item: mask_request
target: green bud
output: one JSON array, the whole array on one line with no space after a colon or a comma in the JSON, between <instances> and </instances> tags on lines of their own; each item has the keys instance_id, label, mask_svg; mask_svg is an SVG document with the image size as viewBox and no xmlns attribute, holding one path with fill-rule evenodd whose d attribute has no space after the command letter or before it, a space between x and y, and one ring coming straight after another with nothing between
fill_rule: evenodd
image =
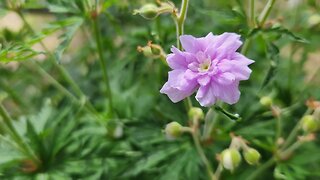
<instances>
[{"instance_id":1,"label":"green bud","mask_svg":"<svg viewBox=\"0 0 320 180\"><path fill-rule=\"evenodd\" d=\"M273 102L271 97L267 96L263 96L262 98L261 96L260 103L260 104L264 106L269 107L271 106Z\"/></svg>"},{"instance_id":2,"label":"green bud","mask_svg":"<svg viewBox=\"0 0 320 180\"><path fill-rule=\"evenodd\" d=\"M179 123L175 122L170 122L172 123L167 124L165 128L166 137L170 140L176 139L176 138L180 137L183 132L182 128L183 128Z\"/></svg>"},{"instance_id":3,"label":"green bud","mask_svg":"<svg viewBox=\"0 0 320 180\"><path fill-rule=\"evenodd\" d=\"M112 138L117 139L121 138L123 135L123 125L120 123L112 120L107 123L107 135Z\"/></svg>"},{"instance_id":4,"label":"green bud","mask_svg":"<svg viewBox=\"0 0 320 180\"><path fill-rule=\"evenodd\" d=\"M192 109L191 107L188 113L189 118L192 119L202 119L204 118L204 114L201 108L196 107L192 107Z\"/></svg>"},{"instance_id":5,"label":"green bud","mask_svg":"<svg viewBox=\"0 0 320 180\"><path fill-rule=\"evenodd\" d=\"M133 15L139 14L146 19L150 19L149 20L156 18L159 14L159 8L154 4L147 4L143 6L140 9L136 10L135 9Z\"/></svg>"},{"instance_id":6,"label":"green bud","mask_svg":"<svg viewBox=\"0 0 320 180\"><path fill-rule=\"evenodd\" d=\"M307 115L303 117L302 120L302 129L306 132L310 133L315 132L318 128L318 124L317 122L312 115Z\"/></svg>"},{"instance_id":7,"label":"green bud","mask_svg":"<svg viewBox=\"0 0 320 180\"><path fill-rule=\"evenodd\" d=\"M230 171L234 171L240 164L241 160L241 156L238 150L234 148L224 150L221 154L221 162L224 168L230 170Z\"/></svg>"},{"instance_id":8,"label":"green bud","mask_svg":"<svg viewBox=\"0 0 320 180\"><path fill-rule=\"evenodd\" d=\"M244 158L248 164L253 165L254 165L258 164L261 157L260 153L255 149L254 148L250 148L246 150L245 149L243 156L244 154Z\"/></svg>"}]
</instances>

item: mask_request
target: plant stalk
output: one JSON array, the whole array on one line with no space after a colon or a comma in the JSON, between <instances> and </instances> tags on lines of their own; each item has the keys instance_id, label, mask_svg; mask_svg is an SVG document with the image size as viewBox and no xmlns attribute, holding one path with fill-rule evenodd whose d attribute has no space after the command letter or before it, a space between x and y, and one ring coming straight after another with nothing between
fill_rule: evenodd
<instances>
[{"instance_id":1,"label":"plant stalk","mask_svg":"<svg viewBox=\"0 0 320 180\"><path fill-rule=\"evenodd\" d=\"M109 110L111 118L114 116L114 110L113 105L112 96L108 74L106 68L105 57L104 59L103 49L101 41L101 36L99 22L98 17L97 17L93 19L93 26L95 37L96 42L98 50L100 65L101 69L103 73L103 78L105 83L107 87L106 95L108 98L109 106L110 110Z\"/></svg>"}]
</instances>

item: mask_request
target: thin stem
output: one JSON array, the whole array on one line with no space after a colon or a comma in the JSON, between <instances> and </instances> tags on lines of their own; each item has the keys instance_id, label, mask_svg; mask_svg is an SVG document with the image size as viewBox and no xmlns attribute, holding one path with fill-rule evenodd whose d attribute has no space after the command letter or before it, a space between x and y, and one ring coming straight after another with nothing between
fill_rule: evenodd
<instances>
[{"instance_id":1,"label":"thin stem","mask_svg":"<svg viewBox=\"0 0 320 180\"><path fill-rule=\"evenodd\" d=\"M220 176L223 170L223 166L220 162L216 170L214 175L215 175L216 180L219 180L220 178Z\"/></svg>"},{"instance_id":2,"label":"thin stem","mask_svg":"<svg viewBox=\"0 0 320 180\"><path fill-rule=\"evenodd\" d=\"M294 151L300 147L304 142L304 141L299 140L297 141L287 148L287 149L280 153L282 154L279 155L286 157L286 156Z\"/></svg>"},{"instance_id":3,"label":"thin stem","mask_svg":"<svg viewBox=\"0 0 320 180\"><path fill-rule=\"evenodd\" d=\"M251 44L251 40L252 42L251 38L247 38L244 43L241 50L241 54L246 55L247 55L249 48Z\"/></svg>"},{"instance_id":4,"label":"thin stem","mask_svg":"<svg viewBox=\"0 0 320 180\"><path fill-rule=\"evenodd\" d=\"M103 78L105 83L107 87L106 95L109 99L110 116L113 117L114 109L113 107L112 96L109 79L108 74L106 68L105 58L104 58L102 45L101 40L101 36L100 32L99 23L98 17L97 17L93 19L93 25L96 42L98 50L100 64L103 74Z\"/></svg>"},{"instance_id":5,"label":"thin stem","mask_svg":"<svg viewBox=\"0 0 320 180\"><path fill-rule=\"evenodd\" d=\"M265 163L256 169L247 179L248 180L253 180L258 179L257 177L263 172L267 169L271 167L276 161L277 160L273 157L270 159Z\"/></svg>"},{"instance_id":6,"label":"thin stem","mask_svg":"<svg viewBox=\"0 0 320 180\"><path fill-rule=\"evenodd\" d=\"M249 22L252 27L255 27L256 26L255 21L255 0L250 0L249 5Z\"/></svg>"},{"instance_id":7,"label":"thin stem","mask_svg":"<svg viewBox=\"0 0 320 180\"><path fill-rule=\"evenodd\" d=\"M280 137L281 139L282 131L282 122L281 113L283 112L280 112L278 116L277 114L276 123L276 132L275 141L277 148L278 146L278 141Z\"/></svg>"},{"instance_id":8,"label":"thin stem","mask_svg":"<svg viewBox=\"0 0 320 180\"><path fill-rule=\"evenodd\" d=\"M198 127L198 120L194 120L194 128L191 134L197 151L202 161L206 167L207 172L210 179L216 179L213 172L212 173L212 168L209 161L208 160L202 148L199 140Z\"/></svg>"},{"instance_id":9,"label":"thin stem","mask_svg":"<svg viewBox=\"0 0 320 180\"><path fill-rule=\"evenodd\" d=\"M13 124L12 123L13 120L12 119L9 115L8 113L1 103L0 104L0 115L1 115L3 120L5 124L8 128L12 137L22 150L23 151L32 158L37 163L39 163L39 161L37 157L35 155L30 149L26 143L25 145L25 143L19 134L16 130Z\"/></svg>"},{"instance_id":10,"label":"thin stem","mask_svg":"<svg viewBox=\"0 0 320 180\"><path fill-rule=\"evenodd\" d=\"M219 117L219 113L217 113L212 109L214 108L210 108L206 116L208 117L205 118L205 122L203 135L203 139L208 139L210 137L212 130L215 125L216 124L217 124ZM212 116L214 117L211 117Z\"/></svg>"},{"instance_id":11,"label":"thin stem","mask_svg":"<svg viewBox=\"0 0 320 180\"><path fill-rule=\"evenodd\" d=\"M79 96L84 96L84 94L77 84L75 82L67 72L64 68L63 66L59 65L55 59L54 60L54 56L45 45L41 40L40 42L40 44L44 49L49 56L48 60L53 64L55 68L57 68L64 79L70 84L73 89L77 94ZM34 34L36 34L32 27L31 26L26 19L24 15L21 11L22 10L18 10L17 12L30 32L31 32Z\"/></svg>"},{"instance_id":12,"label":"thin stem","mask_svg":"<svg viewBox=\"0 0 320 180\"><path fill-rule=\"evenodd\" d=\"M258 23L259 27L263 27L263 26L271 11L275 2L275 0L269 0L265 7L264 8L258 19ZM245 55L246 55L248 50L251 43L251 38L247 38L244 43L243 48L242 46L241 53ZM252 2L251 1L250 6L253 5L250 9L251 9L250 16L253 14L253 16L254 16L253 10L254 12L254 2ZM253 20L255 24L254 17L252 17L250 17L251 21L253 19ZM255 0L250 0L253 1Z\"/></svg>"},{"instance_id":13,"label":"thin stem","mask_svg":"<svg viewBox=\"0 0 320 180\"><path fill-rule=\"evenodd\" d=\"M90 102L86 98L86 96L64 68L64 67L59 65L54 58L54 57L50 52L42 41L40 41L41 46L44 48L49 55L49 61L57 68L64 79L65 80L70 84L73 89L80 98L80 99L71 93L54 78L39 65L36 63L32 63L34 64L36 68L31 67L27 64L24 64L29 68L31 68L38 71L40 75L44 76L46 78L59 90L68 97L72 99L73 101L75 100L80 104L82 104L81 99L86 99L85 102L85 106L87 111L95 115L96 118L100 121L102 120L99 114ZM33 30L31 26L25 18L23 13L19 10L17 12L30 32L34 34L36 34L34 30Z\"/></svg>"},{"instance_id":14,"label":"thin stem","mask_svg":"<svg viewBox=\"0 0 320 180\"><path fill-rule=\"evenodd\" d=\"M180 12L178 16L174 16L174 20L176 25L176 32L177 46L179 50L182 50L182 48L180 40L180 36L184 34L184 24L186 17L188 8L189 0L182 0L182 2ZM184 100L184 102L187 110L188 112L191 107L192 109L192 102L190 98L188 96L186 100Z\"/></svg>"},{"instance_id":15,"label":"thin stem","mask_svg":"<svg viewBox=\"0 0 320 180\"><path fill-rule=\"evenodd\" d=\"M301 127L300 122L301 120L298 122L297 123L290 133L283 145L282 148L283 149L287 148L295 139L300 129L300 125ZM303 114L305 115L310 114L312 110L310 108Z\"/></svg>"},{"instance_id":16,"label":"thin stem","mask_svg":"<svg viewBox=\"0 0 320 180\"><path fill-rule=\"evenodd\" d=\"M261 27L265 24L266 20L270 13L272 8L273 8L275 1L276 0L269 0L263 10L258 19L259 23L260 28Z\"/></svg>"},{"instance_id":17,"label":"thin stem","mask_svg":"<svg viewBox=\"0 0 320 180\"><path fill-rule=\"evenodd\" d=\"M41 76L42 76L50 82L60 91L68 97L73 101L77 101L79 99L71 93L55 79L44 70L37 62L30 61L26 63L22 63L22 65L23 65L29 69L33 71L38 71Z\"/></svg>"}]
</instances>

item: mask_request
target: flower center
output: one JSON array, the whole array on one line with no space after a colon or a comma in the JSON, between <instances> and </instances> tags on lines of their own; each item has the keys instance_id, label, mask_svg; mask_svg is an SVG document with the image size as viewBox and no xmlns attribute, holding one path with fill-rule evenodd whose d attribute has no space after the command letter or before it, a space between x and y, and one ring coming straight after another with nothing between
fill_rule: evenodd
<instances>
[{"instance_id":1,"label":"flower center","mask_svg":"<svg viewBox=\"0 0 320 180\"><path fill-rule=\"evenodd\" d=\"M200 64L199 65L198 71L201 72L207 72L210 68L211 64L211 60L210 59L206 59L205 61L204 59L204 62Z\"/></svg>"}]
</instances>

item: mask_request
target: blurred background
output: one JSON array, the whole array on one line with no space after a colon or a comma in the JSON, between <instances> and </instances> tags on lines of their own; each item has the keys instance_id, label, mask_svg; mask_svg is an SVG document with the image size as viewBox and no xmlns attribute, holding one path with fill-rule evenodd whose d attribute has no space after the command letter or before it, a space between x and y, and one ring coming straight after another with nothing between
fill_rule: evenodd
<instances>
[{"instance_id":1,"label":"blurred background","mask_svg":"<svg viewBox=\"0 0 320 180\"><path fill-rule=\"evenodd\" d=\"M160 45L166 53L170 53L170 47L176 44L175 24L169 14L164 14L153 20L147 20L138 15L133 15L133 11L148 3L156 3L150 0L108 0L99 2L88 0L2 0L0 6L0 100L13 122L13 127L8 126L5 116L0 117L0 179L193 179L206 179L206 173L189 137L184 136L175 141L167 141L162 131L168 122L177 121L187 126L187 116L182 103L174 104L164 95L158 92L166 80L169 69L161 60L147 57L137 51L137 46L146 46L148 41ZM267 96L272 98L275 105L287 112L282 116L284 137L288 135L307 109L306 100L320 100L320 0L277 0L263 28L254 29L248 22L249 0L203 0L199 1L191 0L185 25L185 33L200 37L209 33L218 34L225 32L235 32L242 35L242 40L251 39L246 56L256 61L251 67L253 71L251 79L240 84L242 94L240 100L236 105L225 108L232 112L238 113L242 118L242 122L234 122L222 116L218 124L213 130L211 138L203 142L213 167L217 166L216 155L230 144L229 132L233 132L244 137L262 154L261 164L273 156L275 128L275 119L270 108L263 107L260 102L261 98ZM319 179L320 173L319 135L315 133L315 140L305 144L294 154L264 171L264 179ZM97 37L101 42L101 48L109 77L115 116L111 117L109 113L110 105L105 94L108 88L104 82L99 60L99 49ZM244 163L233 173L223 172L223 179L244 179L256 169ZM255 3L255 12L258 17L267 2L262 0ZM95 18L99 23L98 30L101 36L96 37ZM179 9L181 1L174 0L173 2ZM193 97L193 104L199 106Z\"/></svg>"}]
</instances>

